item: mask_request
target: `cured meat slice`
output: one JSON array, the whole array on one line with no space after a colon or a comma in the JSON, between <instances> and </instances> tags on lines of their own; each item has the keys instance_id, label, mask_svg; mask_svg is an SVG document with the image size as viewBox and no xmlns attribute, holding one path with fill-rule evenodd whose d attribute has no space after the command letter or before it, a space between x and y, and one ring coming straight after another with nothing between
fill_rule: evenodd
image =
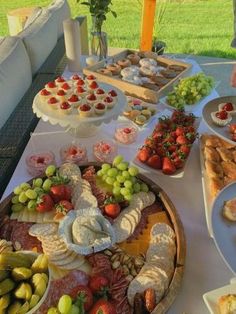
<instances>
[{"instance_id":1,"label":"cured meat slice","mask_svg":"<svg viewBox=\"0 0 236 314\"><path fill-rule=\"evenodd\" d=\"M112 277L113 273L110 262L109 257L101 253L96 253L98 254L94 254L89 257L88 260L92 267L92 276L95 275L101 275L107 277L108 280L110 281Z\"/></svg>"},{"instance_id":2,"label":"cured meat slice","mask_svg":"<svg viewBox=\"0 0 236 314\"><path fill-rule=\"evenodd\" d=\"M10 241L11 237L12 230L15 225L17 222L14 220L10 220L9 216L6 215L1 218L0 227L0 238L3 239L7 239L5 240Z\"/></svg>"},{"instance_id":3,"label":"cured meat slice","mask_svg":"<svg viewBox=\"0 0 236 314\"><path fill-rule=\"evenodd\" d=\"M73 295L73 290L79 285L87 285L88 283L89 278L87 274L83 272L78 270L73 270L75 271L72 271L67 275L60 279L55 280L51 281L47 297L42 305L35 313L36 314L46 314L49 308L57 305L58 301L62 295L66 294L71 295Z\"/></svg>"},{"instance_id":4,"label":"cured meat slice","mask_svg":"<svg viewBox=\"0 0 236 314\"><path fill-rule=\"evenodd\" d=\"M22 250L33 250L37 249L37 252L43 252L42 248L41 243L36 237L32 237L28 232L30 228L33 224L32 223L18 222L14 221L14 226L12 230L10 240L12 243L15 249L17 250L21 249Z\"/></svg>"}]
</instances>

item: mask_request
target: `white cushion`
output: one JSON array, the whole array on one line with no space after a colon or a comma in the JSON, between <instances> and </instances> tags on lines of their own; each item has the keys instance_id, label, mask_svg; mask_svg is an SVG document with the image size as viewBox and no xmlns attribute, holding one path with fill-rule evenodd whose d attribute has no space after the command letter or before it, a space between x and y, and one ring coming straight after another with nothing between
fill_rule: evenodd
<instances>
[{"instance_id":1,"label":"white cushion","mask_svg":"<svg viewBox=\"0 0 236 314\"><path fill-rule=\"evenodd\" d=\"M41 13L42 12L42 8L41 7L38 7L34 8L31 14L27 19L24 25L24 29L26 28L36 20Z\"/></svg>"},{"instance_id":2,"label":"white cushion","mask_svg":"<svg viewBox=\"0 0 236 314\"><path fill-rule=\"evenodd\" d=\"M32 77L30 61L26 50L22 40L16 37L10 37L10 36L0 40L0 128L2 127L20 100L26 92L30 86L32 81Z\"/></svg>"},{"instance_id":3,"label":"white cushion","mask_svg":"<svg viewBox=\"0 0 236 314\"><path fill-rule=\"evenodd\" d=\"M57 26L55 22L51 17L51 13L44 8L34 21L26 28L21 32L17 35L23 40L31 62L32 72L34 75L48 57L48 56L55 46L57 41Z\"/></svg>"},{"instance_id":4,"label":"white cushion","mask_svg":"<svg viewBox=\"0 0 236 314\"><path fill-rule=\"evenodd\" d=\"M68 4L67 0L56 0L52 2L47 8L51 13L54 20L56 21L58 29L58 39L63 33L63 21L71 17L71 13L69 4Z\"/></svg>"}]
</instances>

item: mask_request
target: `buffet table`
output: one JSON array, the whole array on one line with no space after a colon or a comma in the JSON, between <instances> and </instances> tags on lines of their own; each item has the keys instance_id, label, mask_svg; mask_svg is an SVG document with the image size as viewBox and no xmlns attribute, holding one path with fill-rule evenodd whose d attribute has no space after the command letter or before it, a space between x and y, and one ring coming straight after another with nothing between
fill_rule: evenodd
<instances>
[{"instance_id":1,"label":"buffet table","mask_svg":"<svg viewBox=\"0 0 236 314\"><path fill-rule=\"evenodd\" d=\"M213 240L209 235L206 223L201 178L199 154L199 144L197 140L193 146L189 159L184 169L184 176L181 178L175 178L163 175L158 175L153 172L141 169L140 171L157 183L168 195L177 209L183 224L185 232L187 245L187 252L184 276L180 292L175 301L168 312L170 314L184 313L189 314L209 313L203 301L202 295L206 292L228 284L230 280L234 275L227 267L216 248ZM47 123L40 120L21 158L9 184L2 198L4 198L19 184L30 179L25 166L25 157L31 152L37 150L41 151L50 150L55 153L59 164L59 149L63 144L74 139L69 133L64 133L60 126ZM216 81L220 81L217 88L204 101L205 103L209 100L218 97L218 95L232 95L236 93L229 85L229 80L232 62L224 59L211 58L205 57L188 56L188 59L183 55L174 56L192 62L194 71L198 71L199 67L195 62L199 64L201 68L206 74L214 76ZM155 120L147 126L149 130L141 130L138 140L135 144L127 146L123 145L119 145L118 152L124 156L126 160L133 160L138 147L140 146L147 133L151 131L155 124ZM88 144L90 146L99 138L109 138L114 134L115 122L102 125L99 132L93 137L80 139L80 142ZM198 133L209 132L209 131L202 121ZM89 161L92 161L92 154L88 149L89 155ZM158 110L164 109L161 105L157 105ZM65 76L70 77L69 73L65 70ZM195 113L201 114L201 108L200 111Z\"/></svg>"}]
</instances>

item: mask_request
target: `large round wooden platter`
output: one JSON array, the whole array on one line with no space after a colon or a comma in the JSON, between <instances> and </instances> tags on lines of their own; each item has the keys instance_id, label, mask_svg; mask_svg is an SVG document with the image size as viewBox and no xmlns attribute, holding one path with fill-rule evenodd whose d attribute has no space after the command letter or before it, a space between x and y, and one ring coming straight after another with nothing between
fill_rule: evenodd
<instances>
[{"instance_id":1,"label":"large round wooden platter","mask_svg":"<svg viewBox=\"0 0 236 314\"><path fill-rule=\"evenodd\" d=\"M157 203L161 206L157 210L156 217L159 217L157 222L162 222L169 224L175 232L176 240L176 247L177 249L175 259L175 267L173 275L169 285L162 299L157 305L152 313L166 313L171 306L177 295L180 289L183 276L184 272L186 249L186 243L183 226L177 211L175 207L165 192L155 183L144 175L140 174L139 173L138 178L149 186L150 191L151 191L155 194ZM0 204L0 219L4 215L10 212L12 193ZM97 171L100 167L100 164L96 163L88 163L85 165L79 167L82 171L89 166L94 166ZM31 180L29 183L33 181Z\"/></svg>"}]
</instances>

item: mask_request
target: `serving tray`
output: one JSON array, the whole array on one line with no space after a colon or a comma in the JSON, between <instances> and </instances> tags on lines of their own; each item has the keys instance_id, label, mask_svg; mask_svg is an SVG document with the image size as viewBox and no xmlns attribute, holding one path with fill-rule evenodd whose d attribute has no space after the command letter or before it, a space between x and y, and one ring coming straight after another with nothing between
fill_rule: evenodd
<instances>
[{"instance_id":1,"label":"serving tray","mask_svg":"<svg viewBox=\"0 0 236 314\"><path fill-rule=\"evenodd\" d=\"M163 66L166 67L170 65L176 65L183 66L184 70L177 75L166 84L157 91L152 90L142 86L136 85L126 81L122 80L120 75L116 76L107 76L97 72L97 70L102 68L107 64L107 60L100 61L94 65L84 68L83 73L86 75L92 75L96 76L99 80L112 85L120 89L128 95L140 98L148 102L157 103L159 98L165 94L170 91L174 83L180 79L181 77L186 76L190 69L191 69L192 65L178 60L174 60L163 56L158 56L157 59L158 63ZM110 60L114 63L127 57L128 54L134 53L134 51L129 50L125 50L109 58L109 62Z\"/></svg>"},{"instance_id":2,"label":"serving tray","mask_svg":"<svg viewBox=\"0 0 236 314\"><path fill-rule=\"evenodd\" d=\"M177 211L175 207L167 195L164 190L151 180L145 176L140 173L137 177L148 185L150 190L156 195L157 203L160 204L160 208L157 209L158 221L156 222L164 222L170 225L173 229L175 233L176 239L176 247L177 249L175 259L175 267L174 271L173 276L162 300L158 303L156 307L152 313L164 313L168 310L175 299L180 289L183 276L184 272L186 249L186 243L183 225L180 219ZM9 213L11 205L11 199L14 193L12 193L0 203L0 219L5 215ZM96 162L92 162L87 164L79 167L82 171L86 168L90 166L94 166L96 170L100 169L101 164ZM28 182L32 183L33 179Z\"/></svg>"}]
</instances>

